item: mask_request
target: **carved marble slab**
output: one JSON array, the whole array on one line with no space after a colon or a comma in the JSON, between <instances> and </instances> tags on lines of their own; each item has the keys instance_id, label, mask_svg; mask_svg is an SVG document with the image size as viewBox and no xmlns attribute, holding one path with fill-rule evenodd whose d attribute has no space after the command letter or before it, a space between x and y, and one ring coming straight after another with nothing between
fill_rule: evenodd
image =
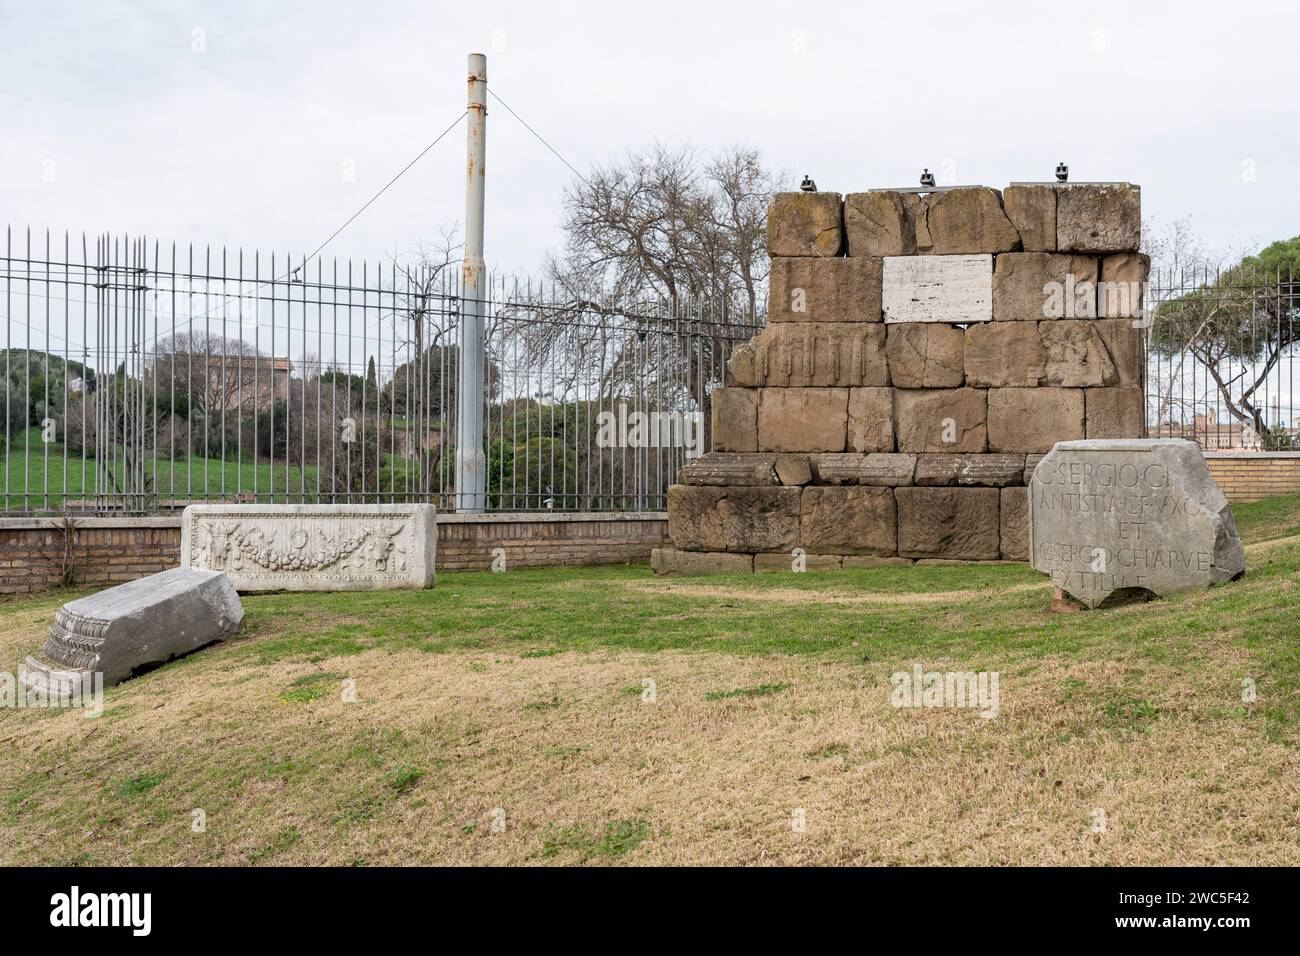
<instances>
[{"instance_id":1,"label":"carved marble slab","mask_svg":"<svg viewBox=\"0 0 1300 956\"><path fill-rule=\"evenodd\" d=\"M888 257L884 258L882 304L885 323L919 322L966 323L992 321L993 256L985 255L911 256Z\"/></svg>"},{"instance_id":2,"label":"carved marble slab","mask_svg":"<svg viewBox=\"0 0 1300 956\"><path fill-rule=\"evenodd\" d=\"M365 505L201 505L186 507L182 522L182 566L225 571L239 592L292 591L343 591L431 587L435 583L436 507L428 504L369 504Z\"/></svg>"}]
</instances>

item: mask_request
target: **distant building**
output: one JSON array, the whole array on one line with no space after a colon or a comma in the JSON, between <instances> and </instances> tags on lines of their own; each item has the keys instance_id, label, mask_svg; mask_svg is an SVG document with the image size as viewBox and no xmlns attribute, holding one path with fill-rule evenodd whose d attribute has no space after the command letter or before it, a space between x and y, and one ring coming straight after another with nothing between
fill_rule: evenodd
<instances>
[{"instance_id":1,"label":"distant building","mask_svg":"<svg viewBox=\"0 0 1300 956\"><path fill-rule=\"evenodd\" d=\"M1179 437L1194 441L1206 451L1231 451L1244 452L1259 451L1263 449L1263 443L1260 436L1252 426L1237 422L1222 422L1203 414L1196 414L1190 424L1168 421L1147 427L1149 437ZM1283 432L1289 434L1294 442L1300 438L1300 429L1286 427Z\"/></svg>"},{"instance_id":2,"label":"distant building","mask_svg":"<svg viewBox=\"0 0 1300 956\"><path fill-rule=\"evenodd\" d=\"M209 407L215 409L255 411L268 407L275 401L282 401L287 398L293 365L288 358L275 358L264 356L225 356L215 355L208 357L207 391L210 398Z\"/></svg>"}]
</instances>

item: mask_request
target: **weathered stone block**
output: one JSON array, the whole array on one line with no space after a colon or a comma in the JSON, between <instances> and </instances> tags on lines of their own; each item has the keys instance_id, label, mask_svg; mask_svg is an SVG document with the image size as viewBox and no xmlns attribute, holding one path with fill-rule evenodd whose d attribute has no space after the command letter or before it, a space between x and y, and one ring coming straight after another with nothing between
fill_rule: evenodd
<instances>
[{"instance_id":1,"label":"weathered stone block","mask_svg":"<svg viewBox=\"0 0 1300 956\"><path fill-rule=\"evenodd\" d=\"M796 565L800 566L802 571L837 570L842 567L842 556L831 554L805 554L798 556L791 554L766 553L754 555L754 569L756 573L795 573Z\"/></svg>"},{"instance_id":2,"label":"weathered stone block","mask_svg":"<svg viewBox=\"0 0 1300 956\"><path fill-rule=\"evenodd\" d=\"M1098 315L1103 318L1139 318L1143 315L1146 287L1149 277L1150 258L1145 254L1134 252L1126 252L1103 257L1100 261L1100 280L1098 292Z\"/></svg>"},{"instance_id":3,"label":"weathered stone block","mask_svg":"<svg viewBox=\"0 0 1300 956\"><path fill-rule=\"evenodd\" d=\"M895 442L893 423L893 392L891 388L865 387L849 389L847 449L856 452L890 452L894 450Z\"/></svg>"},{"instance_id":4,"label":"weathered stone block","mask_svg":"<svg viewBox=\"0 0 1300 956\"><path fill-rule=\"evenodd\" d=\"M814 477L813 470L813 462L809 455L776 455L774 467L778 479L781 484L789 486L801 486L811 483Z\"/></svg>"},{"instance_id":5,"label":"weathered stone block","mask_svg":"<svg viewBox=\"0 0 1300 956\"><path fill-rule=\"evenodd\" d=\"M1100 335L1118 377L1117 384L1123 386L1142 386L1146 362L1143 329L1134 327L1132 320L1124 319L1096 320L1091 324Z\"/></svg>"},{"instance_id":6,"label":"weathered stone block","mask_svg":"<svg viewBox=\"0 0 1300 956\"><path fill-rule=\"evenodd\" d=\"M1183 439L1083 440L1056 446L1039 464L1030 487L1030 539L1033 568L1050 575L1052 584L1088 607L1143 592L1160 596L1225 582L1245 573L1244 553L1228 503L1212 478L1197 444Z\"/></svg>"},{"instance_id":7,"label":"weathered stone block","mask_svg":"<svg viewBox=\"0 0 1300 956\"><path fill-rule=\"evenodd\" d=\"M343 591L430 587L434 584L437 537L435 506L430 504L340 504L332 505L191 505L182 514L181 566L225 571L240 593L275 591Z\"/></svg>"},{"instance_id":8,"label":"weathered stone block","mask_svg":"<svg viewBox=\"0 0 1300 956\"><path fill-rule=\"evenodd\" d=\"M1037 464L1044 456L1042 453L1031 453L1026 455L1025 470L1022 483L1026 486L1028 486L1032 477L1033 472Z\"/></svg>"},{"instance_id":9,"label":"weathered stone block","mask_svg":"<svg viewBox=\"0 0 1300 956\"><path fill-rule=\"evenodd\" d=\"M1035 321L1043 319L1096 318L1098 261L1095 256L1073 255L1039 252L1007 253L996 257L992 288L993 316L996 321Z\"/></svg>"},{"instance_id":10,"label":"weathered stone block","mask_svg":"<svg viewBox=\"0 0 1300 956\"><path fill-rule=\"evenodd\" d=\"M1143 389L1135 387L1116 387L1112 388L1088 388L1085 392L1085 434L1087 439L1132 439L1142 437L1145 414L1145 399Z\"/></svg>"},{"instance_id":11,"label":"weathered stone block","mask_svg":"<svg viewBox=\"0 0 1300 956\"><path fill-rule=\"evenodd\" d=\"M912 484L917 456L903 453L886 453L862 454L847 453L821 455L818 459L819 480L830 485L900 486Z\"/></svg>"},{"instance_id":12,"label":"weathered stone block","mask_svg":"<svg viewBox=\"0 0 1300 956\"><path fill-rule=\"evenodd\" d=\"M1084 397L1082 389L1051 388L995 388L988 391L988 445L990 451L1009 453L1047 453L1055 442L1079 439L1084 433Z\"/></svg>"},{"instance_id":13,"label":"weathered stone block","mask_svg":"<svg viewBox=\"0 0 1300 956\"><path fill-rule=\"evenodd\" d=\"M28 657L25 678L29 685L55 689L84 674L102 674L103 686L112 686L132 676L139 669L161 664L237 634L245 614L232 580L223 572L184 566L144 577L67 603L57 613L41 652L44 660Z\"/></svg>"},{"instance_id":14,"label":"weathered stone block","mask_svg":"<svg viewBox=\"0 0 1300 956\"><path fill-rule=\"evenodd\" d=\"M778 257L771 260L768 320L772 322L881 322L882 260L878 258L848 258Z\"/></svg>"},{"instance_id":15,"label":"weathered stone block","mask_svg":"<svg viewBox=\"0 0 1300 956\"><path fill-rule=\"evenodd\" d=\"M1106 252L1135 251L1139 248L1141 221L1140 188L1134 184L1083 184L1062 186L1057 189L1057 248L1063 252Z\"/></svg>"},{"instance_id":16,"label":"weathered stone block","mask_svg":"<svg viewBox=\"0 0 1300 956\"><path fill-rule=\"evenodd\" d=\"M722 574L751 573L754 569L754 555L737 553L684 551L674 548L654 548L651 553L651 565L653 573L660 575Z\"/></svg>"},{"instance_id":17,"label":"weathered stone block","mask_svg":"<svg viewBox=\"0 0 1300 956\"><path fill-rule=\"evenodd\" d=\"M1028 489L1024 487L1006 487L1001 489L1000 510L1000 539L1001 559L1011 561L1029 561L1029 551Z\"/></svg>"},{"instance_id":18,"label":"weathered stone block","mask_svg":"<svg viewBox=\"0 0 1300 956\"><path fill-rule=\"evenodd\" d=\"M1038 328L1046 357L1046 381L1048 385L1060 387L1095 387L1116 385L1119 380L1118 372L1095 322L1078 320L1059 320L1039 322Z\"/></svg>"},{"instance_id":19,"label":"weathered stone block","mask_svg":"<svg viewBox=\"0 0 1300 956\"><path fill-rule=\"evenodd\" d=\"M797 545L799 532L799 501L801 489L792 487L722 487L671 485L668 494L669 534L677 548L686 551L714 551L737 552L788 551Z\"/></svg>"},{"instance_id":20,"label":"weathered stone block","mask_svg":"<svg viewBox=\"0 0 1300 956\"><path fill-rule=\"evenodd\" d=\"M880 323L771 323L751 340L733 350L727 369L729 383L742 386L819 387L839 386L885 386L890 384L885 346L886 330Z\"/></svg>"},{"instance_id":21,"label":"weathered stone block","mask_svg":"<svg viewBox=\"0 0 1300 956\"><path fill-rule=\"evenodd\" d=\"M947 452L984 452L987 444L987 420L986 391L978 389L961 388L933 390L894 390L894 428L898 451L916 453Z\"/></svg>"},{"instance_id":22,"label":"weathered stone block","mask_svg":"<svg viewBox=\"0 0 1300 956\"><path fill-rule=\"evenodd\" d=\"M915 254L930 254L933 249L933 241L929 230L928 219L930 204L937 194L903 193L902 198L915 243ZM909 255L914 253L904 251L903 255Z\"/></svg>"},{"instance_id":23,"label":"weathered stone block","mask_svg":"<svg viewBox=\"0 0 1300 956\"><path fill-rule=\"evenodd\" d=\"M1036 323L1030 322L996 322L970 326L965 330L963 351L966 382L968 386L991 387L1033 387L1043 384L1046 374L1046 357Z\"/></svg>"},{"instance_id":24,"label":"weathered stone block","mask_svg":"<svg viewBox=\"0 0 1300 956\"><path fill-rule=\"evenodd\" d=\"M1050 185L1010 185L1003 191L1004 209L1009 219L1020 235L1023 249L1027 252L1051 252L1056 250L1056 188Z\"/></svg>"},{"instance_id":25,"label":"weathered stone block","mask_svg":"<svg viewBox=\"0 0 1300 956\"><path fill-rule=\"evenodd\" d=\"M958 324L992 321L993 257L986 255L964 255L960 256L929 256L893 257L884 259L882 304L885 323L939 322Z\"/></svg>"},{"instance_id":26,"label":"weathered stone block","mask_svg":"<svg viewBox=\"0 0 1300 956\"><path fill-rule=\"evenodd\" d=\"M775 194L769 203L767 222L767 237L769 254L773 257L784 256L807 256L830 257L838 256L843 246L842 203L840 194L827 192L789 192Z\"/></svg>"},{"instance_id":27,"label":"weathered stone block","mask_svg":"<svg viewBox=\"0 0 1300 956\"><path fill-rule=\"evenodd\" d=\"M848 388L765 388L760 391L758 418L758 439L760 450L779 452L839 452L845 450L848 416Z\"/></svg>"},{"instance_id":28,"label":"weathered stone block","mask_svg":"<svg viewBox=\"0 0 1300 956\"><path fill-rule=\"evenodd\" d=\"M963 384L963 347L965 334L962 329L947 324L935 323L901 323L888 326L886 346L891 383L896 387L911 388L939 388L958 387Z\"/></svg>"},{"instance_id":29,"label":"weathered stone block","mask_svg":"<svg viewBox=\"0 0 1300 956\"><path fill-rule=\"evenodd\" d=\"M681 468L678 474L678 483L687 485L748 486L774 485L779 483L775 467L776 454L742 454L714 451L705 454Z\"/></svg>"},{"instance_id":30,"label":"weathered stone block","mask_svg":"<svg viewBox=\"0 0 1300 956\"><path fill-rule=\"evenodd\" d=\"M890 555L896 552L896 519L894 498L890 489L882 487L825 487L811 486L804 489L800 507L800 543L809 553Z\"/></svg>"},{"instance_id":31,"label":"weathered stone block","mask_svg":"<svg viewBox=\"0 0 1300 956\"><path fill-rule=\"evenodd\" d=\"M952 255L1007 252L1020 248L1020 236L1004 210L1000 193L992 188L981 186L949 190L931 196L927 216L927 226L933 243L931 251L933 255Z\"/></svg>"},{"instance_id":32,"label":"weathered stone block","mask_svg":"<svg viewBox=\"0 0 1300 956\"><path fill-rule=\"evenodd\" d=\"M844 203L844 225L848 257L876 257L913 255L917 250L914 220L908 213L902 194L891 190L877 190L863 193L853 193L846 195Z\"/></svg>"},{"instance_id":33,"label":"weathered stone block","mask_svg":"<svg viewBox=\"0 0 1300 956\"><path fill-rule=\"evenodd\" d=\"M1000 533L999 514L1000 490L995 488L949 488L911 487L895 489L898 511L898 552L900 556L925 559L992 560L998 558L1000 551Z\"/></svg>"},{"instance_id":34,"label":"weathered stone block","mask_svg":"<svg viewBox=\"0 0 1300 956\"><path fill-rule=\"evenodd\" d=\"M757 422L758 392L753 389L729 387L716 389L712 395L712 423L714 448L720 451L737 452L755 452L757 448Z\"/></svg>"},{"instance_id":35,"label":"weathered stone block","mask_svg":"<svg viewBox=\"0 0 1300 956\"><path fill-rule=\"evenodd\" d=\"M1010 454L927 454L918 456L915 471L915 484L926 486L956 485L961 486L987 486L998 487L1023 484L1025 456Z\"/></svg>"}]
</instances>

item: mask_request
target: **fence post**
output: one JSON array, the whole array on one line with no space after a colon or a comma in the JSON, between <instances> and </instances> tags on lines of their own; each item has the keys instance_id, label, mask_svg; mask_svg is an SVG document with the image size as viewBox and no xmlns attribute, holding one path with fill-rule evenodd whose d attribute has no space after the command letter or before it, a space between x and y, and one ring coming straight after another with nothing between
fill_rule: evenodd
<instances>
[{"instance_id":1,"label":"fence post","mask_svg":"<svg viewBox=\"0 0 1300 956\"><path fill-rule=\"evenodd\" d=\"M483 447L484 359L483 333L486 285L483 274L486 93L487 88L486 57L482 54L469 54L465 249L463 263L463 288L459 335L457 417L455 460L456 480L456 506L458 511L477 513L483 511L486 504L485 462Z\"/></svg>"}]
</instances>

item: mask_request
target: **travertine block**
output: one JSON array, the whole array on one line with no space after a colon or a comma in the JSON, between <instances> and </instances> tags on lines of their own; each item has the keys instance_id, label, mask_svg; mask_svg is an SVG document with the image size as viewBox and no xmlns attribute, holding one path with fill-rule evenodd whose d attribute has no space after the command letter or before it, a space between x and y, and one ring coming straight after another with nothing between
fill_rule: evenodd
<instances>
[{"instance_id":1,"label":"travertine block","mask_svg":"<svg viewBox=\"0 0 1300 956\"><path fill-rule=\"evenodd\" d=\"M963 324L992 320L993 257L988 255L890 257L884 260L882 303L885 323L936 322Z\"/></svg>"}]
</instances>

